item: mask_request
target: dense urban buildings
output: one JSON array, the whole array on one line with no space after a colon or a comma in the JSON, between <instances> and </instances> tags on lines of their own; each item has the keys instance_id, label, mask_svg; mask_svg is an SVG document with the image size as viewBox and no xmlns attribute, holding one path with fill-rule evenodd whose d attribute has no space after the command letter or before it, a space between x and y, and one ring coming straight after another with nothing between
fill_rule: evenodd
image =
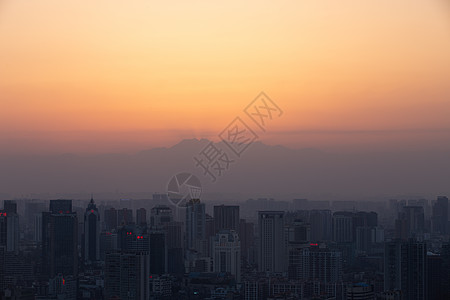
<instances>
[{"instance_id":1,"label":"dense urban buildings","mask_svg":"<svg viewBox=\"0 0 450 300\"><path fill-rule=\"evenodd\" d=\"M318 203L304 199L287 202L263 199L249 200L236 205L223 205L192 198L184 207L172 207L166 198L156 197L145 202L132 200L112 201L56 199L48 202L36 200L5 201L0 212L0 291L4 299L43 299L283 299L448 299L450 295L450 241L446 230L448 222L448 198L440 196L435 200L391 200L384 203L363 203L359 209L356 203L328 203L323 210ZM285 210L259 210L258 206L273 208L285 206ZM33 220L25 220L22 215L30 216Z\"/></svg>"}]
</instances>

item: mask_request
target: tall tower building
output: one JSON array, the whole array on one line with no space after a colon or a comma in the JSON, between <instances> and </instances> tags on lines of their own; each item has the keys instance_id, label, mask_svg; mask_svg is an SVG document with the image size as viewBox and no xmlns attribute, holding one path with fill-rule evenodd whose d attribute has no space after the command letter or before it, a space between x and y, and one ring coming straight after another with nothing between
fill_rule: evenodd
<instances>
[{"instance_id":1,"label":"tall tower building","mask_svg":"<svg viewBox=\"0 0 450 300\"><path fill-rule=\"evenodd\" d=\"M214 238L213 245L213 266L214 272L220 272L224 273L227 272L233 275L238 283L242 282L241 281L241 268L240 243L238 234L232 230L223 230L216 234Z\"/></svg>"},{"instance_id":2,"label":"tall tower building","mask_svg":"<svg viewBox=\"0 0 450 300\"><path fill-rule=\"evenodd\" d=\"M147 226L147 217L146 210L145 208L141 208L136 210L136 224L143 227Z\"/></svg>"},{"instance_id":3,"label":"tall tower building","mask_svg":"<svg viewBox=\"0 0 450 300\"><path fill-rule=\"evenodd\" d=\"M115 208L111 208L104 211L104 218L105 230L109 232L113 231L112 230L117 228L118 224L118 214L116 209Z\"/></svg>"},{"instance_id":4,"label":"tall tower building","mask_svg":"<svg viewBox=\"0 0 450 300\"><path fill-rule=\"evenodd\" d=\"M5 252L13 252L18 253L19 249L19 216L15 213L15 209L0 210L0 247L5 247ZM5 208L7 206L5 202Z\"/></svg>"},{"instance_id":5,"label":"tall tower building","mask_svg":"<svg viewBox=\"0 0 450 300\"><path fill-rule=\"evenodd\" d=\"M100 238L100 215L92 197L87 207L84 216L84 258L85 262L92 262L100 260L100 244L99 246Z\"/></svg>"},{"instance_id":6,"label":"tall tower building","mask_svg":"<svg viewBox=\"0 0 450 300\"><path fill-rule=\"evenodd\" d=\"M391 291L400 290L405 300L406 299L426 299L427 295L426 279L427 271L427 248L426 243L413 241L411 238L409 241L401 241L399 240L385 243L385 249L384 268L385 272L384 277L384 287L385 291Z\"/></svg>"},{"instance_id":7,"label":"tall tower building","mask_svg":"<svg viewBox=\"0 0 450 300\"><path fill-rule=\"evenodd\" d=\"M285 271L286 267L285 240L284 242L284 211L260 211L258 217L259 239L259 253L258 266L260 271L265 272L265 271L272 272L281 272Z\"/></svg>"},{"instance_id":8,"label":"tall tower building","mask_svg":"<svg viewBox=\"0 0 450 300\"><path fill-rule=\"evenodd\" d=\"M215 234L223 230L232 230L239 233L239 224L240 220L239 213L239 206L231 206L222 205L218 206L214 206L214 220Z\"/></svg>"},{"instance_id":9,"label":"tall tower building","mask_svg":"<svg viewBox=\"0 0 450 300\"><path fill-rule=\"evenodd\" d=\"M205 204L201 203L199 199L192 199L187 203L186 212L186 248L192 250L200 251L201 253L203 249L202 244L204 242L206 235L206 223Z\"/></svg>"},{"instance_id":10,"label":"tall tower building","mask_svg":"<svg viewBox=\"0 0 450 300\"><path fill-rule=\"evenodd\" d=\"M133 223L133 213L131 209L124 208L119 210L118 211L118 225L128 225Z\"/></svg>"},{"instance_id":11,"label":"tall tower building","mask_svg":"<svg viewBox=\"0 0 450 300\"><path fill-rule=\"evenodd\" d=\"M436 202L433 206L432 213L432 226L433 232L437 233L444 234L448 232L448 198L444 196L439 196Z\"/></svg>"},{"instance_id":12,"label":"tall tower building","mask_svg":"<svg viewBox=\"0 0 450 300\"><path fill-rule=\"evenodd\" d=\"M153 227L160 227L165 225L173 221L173 213L171 208L167 206L163 205L157 205L151 209L150 216L150 226Z\"/></svg>"},{"instance_id":13,"label":"tall tower building","mask_svg":"<svg viewBox=\"0 0 450 300\"><path fill-rule=\"evenodd\" d=\"M78 272L78 222L77 215L71 211L72 204L70 200L54 200L50 202L50 212L42 212L42 246L43 274L44 280L55 277L57 274L77 276Z\"/></svg>"},{"instance_id":14,"label":"tall tower building","mask_svg":"<svg viewBox=\"0 0 450 300\"><path fill-rule=\"evenodd\" d=\"M149 253L144 251L139 251L125 252L111 252L106 255L105 270L105 299L139 300L145 300L149 299L149 287L150 265Z\"/></svg>"}]
</instances>

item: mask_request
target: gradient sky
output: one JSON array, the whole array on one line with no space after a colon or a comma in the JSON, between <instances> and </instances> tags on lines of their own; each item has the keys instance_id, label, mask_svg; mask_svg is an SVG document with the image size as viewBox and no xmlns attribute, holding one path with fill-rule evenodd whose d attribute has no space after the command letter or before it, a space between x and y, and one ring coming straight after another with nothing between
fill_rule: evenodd
<instances>
[{"instance_id":1,"label":"gradient sky","mask_svg":"<svg viewBox=\"0 0 450 300\"><path fill-rule=\"evenodd\" d=\"M450 4L444 0L314 1L195 1L101 0L92 1L24 0L3 0L0 4L0 153L79 153L136 151L157 146L169 146L184 138L214 138L261 91L265 91L284 111L282 118L271 123L262 140L269 144L282 144L296 148L313 147L329 150L417 149L450 150Z\"/></svg>"}]
</instances>

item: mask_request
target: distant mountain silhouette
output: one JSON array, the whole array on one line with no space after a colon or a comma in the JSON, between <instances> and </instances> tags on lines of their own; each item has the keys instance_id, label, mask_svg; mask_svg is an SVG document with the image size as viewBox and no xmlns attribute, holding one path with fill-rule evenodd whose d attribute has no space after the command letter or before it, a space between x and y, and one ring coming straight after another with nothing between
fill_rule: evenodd
<instances>
[{"instance_id":1,"label":"distant mountain silhouette","mask_svg":"<svg viewBox=\"0 0 450 300\"><path fill-rule=\"evenodd\" d=\"M305 197L335 199L358 199L363 196L376 195L404 195L433 196L439 194L450 194L450 152L430 153L420 152L400 153L369 153L347 154L329 153L314 149L290 149L283 146L272 146L259 142L252 144L240 158L230 157L236 160L225 173L213 185L196 165L193 159L210 141L204 139L189 139L167 148L156 148L139 152L135 154L109 154L82 156L70 154L46 156L0 157L0 194L19 194L51 192L107 192L122 191L151 192L165 192L167 183L172 176L179 172L190 172L196 174L201 180L206 192L215 193L238 193L255 196L300 195ZM226 149L222 143L217 145Z\"/></svg>"}]
</instances>

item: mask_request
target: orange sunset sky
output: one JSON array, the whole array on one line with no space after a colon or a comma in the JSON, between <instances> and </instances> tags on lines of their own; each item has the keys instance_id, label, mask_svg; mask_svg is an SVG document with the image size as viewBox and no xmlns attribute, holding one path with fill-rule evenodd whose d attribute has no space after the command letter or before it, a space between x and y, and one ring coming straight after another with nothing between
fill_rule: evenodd
<instances>
[{"instance_id":1,"label":"orange sunset sky","mask_svg":"<svg viewBox=\"0 0 450 300\"><path fill-rule=\"evenodd\" d=\"M271 122L266 134L259 132L263 142L270 144L281 144L295 148L312 147L336 151L403 149L450 150L450 2L442 0L398 0L358 1L354 0L290 1L199 1L97 0L93 1L53 0L1 0L0 8L0 153L67 153L132 152L159 146L170 146L185 138L217 138L217 134L247 106L261 91L265 91L284 111L283 117Z\"/></svg>"}]
</instances>

